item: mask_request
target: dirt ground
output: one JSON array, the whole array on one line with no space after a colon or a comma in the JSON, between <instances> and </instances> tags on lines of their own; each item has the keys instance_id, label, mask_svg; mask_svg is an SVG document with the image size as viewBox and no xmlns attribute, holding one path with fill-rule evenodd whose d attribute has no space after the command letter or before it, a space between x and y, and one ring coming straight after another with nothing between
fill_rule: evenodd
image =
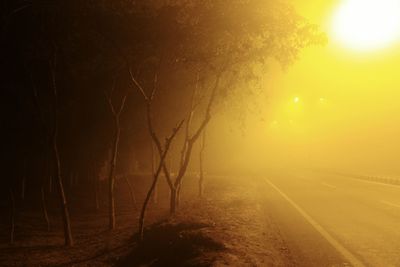
<instances>
[{"instance_id":1,"label":"dirt ground","mask_svg":"<svg viewBox=\"0 0 400 267\"><path fill-rule=\"evenodd\" d=\"M50 207L52 224L50 232L46 231L39 211L28 213L28 207L20 206L16 222L16 242L12 245L7 244L8 228L7 219L1 220L0 266L116 266L120 267L127 266L291 266L290 255L286 248L278 230L269 214L262 181L255 177L213 176L207 175L204 199L197 198L196 177L187 177L182 194L182 203L179 212L173 217L168 217L168 191L164 182L160 184L159 195L159 203L150 205L146 223L145 242L139 246L136 239L138 211L134 207L125 183L121 180L117 184L117 229L110 233L107 229L107 219L106 199L102 200L102 209L96 212L91 205L82 204L94 201L87 200L93 196L85 191L70 197L72 225L75 244L72 248L63 248L62 230L56 206ZM131 177L133 184L145 186L150 177ZM140 205L145 192L135 192Z\"/></svg>"}]
</instances>

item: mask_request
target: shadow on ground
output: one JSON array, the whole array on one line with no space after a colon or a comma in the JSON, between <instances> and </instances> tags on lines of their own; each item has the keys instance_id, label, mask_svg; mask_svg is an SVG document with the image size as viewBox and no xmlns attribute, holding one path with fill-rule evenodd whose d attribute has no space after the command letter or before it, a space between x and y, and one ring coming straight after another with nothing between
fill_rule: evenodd
<instances>
[{"instance_id":1,"label":"shadow on ground","mask_svg":"<svg viewBox=\"0 0 400 267\"><path fill-rule=\"evenodd\" d=\"M131 266L210 266L215 259L215 254L213 257L213 252L219 252L225 249L224 245L207 235L204 230L212 226L206 224L190 222L181 222L177 223L165 221L154 225L147 229L145 233L145 241L131 252L128 256L118 262L116 266L120 267Z\"/></svg>"}]
</instances>

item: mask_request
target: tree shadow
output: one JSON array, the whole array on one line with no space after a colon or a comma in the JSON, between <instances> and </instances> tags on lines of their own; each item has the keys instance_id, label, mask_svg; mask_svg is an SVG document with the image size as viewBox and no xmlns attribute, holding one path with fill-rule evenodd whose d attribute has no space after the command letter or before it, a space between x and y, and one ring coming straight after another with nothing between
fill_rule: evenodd
<instances>
[{"instance_id":1,"label":"tree shadow","mask_svg":"<svg viewBox=\"0 0 400 267\"><path fill-rule=\"evenodd\" d=\"M134 266L210 266L212 261L204 259L200 261L195 259L207 252L216 252L225 250L225 246L221 243L206 235L200 230L210 227L210 225L199 223L173 223L166 221L154 225L147 229L145 233L145 240L131 252L128 256L121 260L116 265L117 267Z\"/></svg>"}]
</instances>

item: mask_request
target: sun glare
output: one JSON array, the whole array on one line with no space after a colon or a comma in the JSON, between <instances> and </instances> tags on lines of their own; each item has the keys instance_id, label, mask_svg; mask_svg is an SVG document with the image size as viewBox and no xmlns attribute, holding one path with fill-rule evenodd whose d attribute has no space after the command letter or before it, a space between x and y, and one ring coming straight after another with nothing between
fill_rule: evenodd
<instances>
[{"instance_id":1,"label":"sun glare","mask_svg":"<svg viewBox=\"0 0 400 267\"><path fill-rule=\"evenodd\" d=\"M400 38L400 0L345 0L338 9L333 20L333 31L336 38L345 46L351 49L361 51L368 51L382 49L392 44Z\"/></svg>"}]
</instances>

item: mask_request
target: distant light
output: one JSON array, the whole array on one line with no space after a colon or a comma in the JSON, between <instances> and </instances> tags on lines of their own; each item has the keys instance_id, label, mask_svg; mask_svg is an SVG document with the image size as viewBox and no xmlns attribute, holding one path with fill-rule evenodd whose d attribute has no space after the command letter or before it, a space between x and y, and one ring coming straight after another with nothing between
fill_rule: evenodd
<instances>
[{"instance_id":1,"label":"distant light","mask_svg":"<svg viewBox=\"0 0 400 267\"><path fill-rule=\"evenodd\" d=\"M275 128L275 129L279 127L279 124L277 120L275 120L271 122L270 125L271 128Z\"/></svg>"},{"instance_id":2,"label":"distant light","mask_svg":"<svg viewBox=\"0 0 400 267\"><path fill-rule=\"evenodd\" d=\"M296 97L293 99L294 103L298 103L300 101L299 97Z\"/></svg>"},{"instance_id":3,"label":"distant light","mask_svg":"<svg viewBox=\"0 0 400 267\"><path fill-rule=\"evenodd\" d=\"M326 99L322 97L318 100L322 103L325 103L326 101Z\"/></svg>"}]
</instances>

